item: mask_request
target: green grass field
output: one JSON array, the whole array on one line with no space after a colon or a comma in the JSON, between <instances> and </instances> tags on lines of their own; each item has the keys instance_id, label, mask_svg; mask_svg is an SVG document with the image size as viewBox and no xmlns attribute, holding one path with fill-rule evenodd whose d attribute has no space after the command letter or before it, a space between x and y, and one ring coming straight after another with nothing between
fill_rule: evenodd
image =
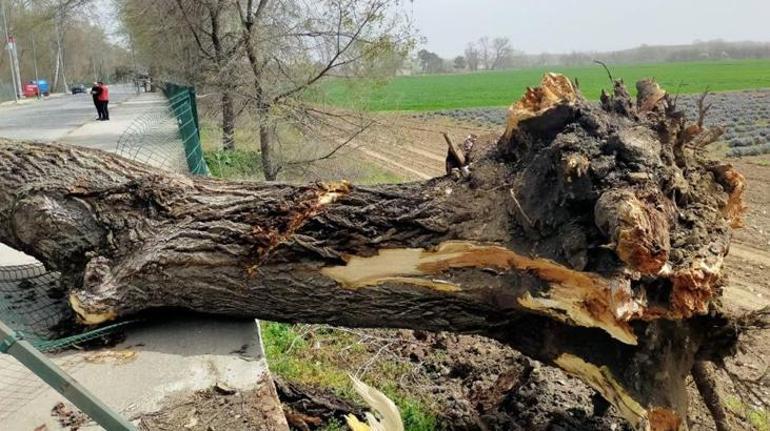
<instances>
[{"instance_id":1,"label":"green grass field","mask_svg":"<svg viewBox=\"0 0 770 431\"><path fill-rule=\"evenodd\" d=\"M537 85L543 73L547 71L564 73L571 78L578 78L582 92L590 99L598 99L601 89L610 87L606 72L599 65L585 67L511 70L471 73L398 77L384 84L362 88L344 81L330 81L324 89L330 103L341 106L358 105L373 111L412 111L495 106L506 106L520 97L526 87ZM633 92L633 83L642 78L655 77L668 92L699 93L708 87L713 91L726 91L759 88L770 88L770 60L747 60L743 61L670 63L659 64L610 66L615 78L623 78Z\"/></svg>"}]
</instances>

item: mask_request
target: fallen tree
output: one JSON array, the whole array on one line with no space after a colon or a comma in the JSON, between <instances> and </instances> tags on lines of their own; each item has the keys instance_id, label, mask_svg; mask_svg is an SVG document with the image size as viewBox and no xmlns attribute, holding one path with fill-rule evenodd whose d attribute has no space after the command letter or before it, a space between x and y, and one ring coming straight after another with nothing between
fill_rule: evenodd
<instances>
[{"instance_id":1,"label":"fallen tree","mask_svg":"<svg viewBox=\"0 0 770 431\"><path fill-rule=\"evenodd\" d=\"M718 301L724 281L722 265L729 248L732 227L741 226L743 177L728 164L706 160L701 150L722 133L687 121L653 80L637 83L639 97L634 101L619 80L611 94L602 94L601 107L586 102L568 78L548 73L539 88L531 89L511 108L504 136L460 150L463 173L410 184L357 187L344 182L301 185L224 181L173 175L99 151L57 145L0 142L0 241L31 254L60 273L72 307L84 323L97 324L156 308L177 307L203 312L293 322L320 322L346 326L395 327L480 334L500 340L525 354L575 374L603 395L637 430L686 430L687 395L684 382L696 360L715 360L731 353L738 336L730 319L719 312Z\"/></svg>"}]
</instances>

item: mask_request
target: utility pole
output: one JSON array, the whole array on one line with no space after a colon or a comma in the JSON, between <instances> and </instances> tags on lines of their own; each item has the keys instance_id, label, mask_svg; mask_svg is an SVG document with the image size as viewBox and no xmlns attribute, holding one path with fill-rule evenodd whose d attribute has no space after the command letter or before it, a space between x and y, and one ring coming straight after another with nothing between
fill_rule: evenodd
<instances>
[{"instance_id":1,"label":"utility pole","mask_svg":"<svg viewBox=\"0 0 770 431\"><path fill-rule=\"evenodd\" d=\"M5 9L5 0L0 0L0 13L2 14L3 24L5 34L6 48L9 54L9 68L11 71L13 87L14 87L14 99L17 103L19 99L19 94L17 91L17 81L15 73L13 66L13 54L11 50L11 46L6 18Z\"/></svg>"},{"instance_id":2,"label":"utility pole","mask_svg":"<svg viewBox=\"0 0 770 431\"><path fill-rule=\"evenodd\" d=\"M35 79L35 81L37 84L38 89L37 94L38 99L42 98L43 96L40 87L40 83L38 73L35 38L33 36L32 40L33 60Z\"/></svg>"},{"instance_id":3,"label":"utility pole","mask_svg":"<svg viewBox=\"0 0 770 431\"><path fill-rule=\"evenodd\" d=\"M16 88L17 92L20 96L20 98L23 93L22 84L22 78L20 73L20 69L19 65L18 56L17 44L14 36L11 36L10 41L11 39L11 49L13 56L13 63L12 65L15 71L17 82L16 81L17 86Z\"/></svg>"},{"instance_id":4,"label":"utility pole","mask_svg":"<svg viewBox=\"0 0 770 431\"><path fill-rule=\"evenodd\" d=\"M57 48L58 54L57 54L60 65L57 69L61 75L64 94L68 91L68 86L65 73L64 62L63 44L64 30L64 23L65 11L61 0L58 1L57 16L55 23L55 29L57 37Z\"/></svg>"}]
</instances>

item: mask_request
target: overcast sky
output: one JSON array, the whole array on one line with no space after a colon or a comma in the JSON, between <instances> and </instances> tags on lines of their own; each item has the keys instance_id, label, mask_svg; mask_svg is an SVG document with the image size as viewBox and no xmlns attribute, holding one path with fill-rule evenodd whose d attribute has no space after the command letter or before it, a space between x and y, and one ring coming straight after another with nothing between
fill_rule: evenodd
<instances>
[{"instance_id":1,"label":"overcast sky","mask_svg":"<svg viewBox=\"0 0 770 431\"><path fill-rule=\"evenodd\" d=\"M514 48L528 53L617 50L647 44L680 44L720 38L731 41L755 40L770 41L770 0L538 0L413 0L412 4L407 3L407 9L413 12L413 19L422 36L427 38L426 48L444 57L461 55L467 43L484 35L509 37Z\"/></svg>"}]
</instances>

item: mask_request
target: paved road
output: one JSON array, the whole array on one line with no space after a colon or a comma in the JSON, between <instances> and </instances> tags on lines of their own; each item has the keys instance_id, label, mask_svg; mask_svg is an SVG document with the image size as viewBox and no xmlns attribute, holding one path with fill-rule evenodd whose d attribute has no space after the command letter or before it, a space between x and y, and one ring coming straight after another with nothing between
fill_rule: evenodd
<instances>
[{"instance_id":1,"label":"paved road","mask_svg":"<svg viewBox=\"0 0 770 431\"><path fill-rule=\"evenodd\" d=\"M11 104L0 106L0 136L5 138L44 141L54 141L60 139L77 128L90 121L96 121L96 112L91 97L84 94L72 95L68 94L62 96L49 98L41 101L17 105ZM111 106L122 103L135 94L133 87L128 85L114 85L110 87L111 93Z\"/></svg>"}]
</instances>

